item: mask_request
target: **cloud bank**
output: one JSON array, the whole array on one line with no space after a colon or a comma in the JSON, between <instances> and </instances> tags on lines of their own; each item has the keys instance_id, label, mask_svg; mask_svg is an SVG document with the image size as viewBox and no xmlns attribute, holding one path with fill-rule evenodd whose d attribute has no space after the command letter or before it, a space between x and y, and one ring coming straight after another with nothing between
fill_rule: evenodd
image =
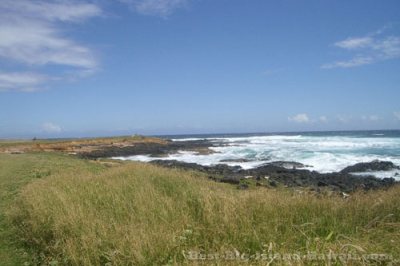
<instances>
[{"instance_id":1,"label":"cloud bank","mask_svg":"<svg viewBox=\"0 0 400 266\"><path fill-rule=\"evenodd\" d=\"M166 17L172 14L176 10L183 7L187 6L189 0L118 0L122 3L128 4L133 10L141 14L146 15L151 15L155 16Z\"/></svg>"},{"instance_id":2,"label":"cloud bank","mask_svg":"<svg viewBox=\"0 0 400 266\"><path fill-rule=\"evenodd\" d=\"M0 4L0 63L5 62L7 66L12 66L10 71L0 66L0 91L19 91L30 92L45 89L50 81L71 79L71 72L74 79L84 77L95 72L99 67L99 62L93 50L86 45L78 42L64 33L64 26L74 24L80 25L90 19L101 16L103 12L99 4L105 3L101 1L79 0L2 0ZM127 5L138 14L166 17L172 14L175 10L185 7L190 0L116 0ZM44 74L46 67L58 68L58 73L51 76Z\"/></svg>"},{"instance_id":3,"label":"cloud bank","mask_svg":"<svg viewBox=\"0 0 400 266\"><path fill-rule=\"evenodd\" d=\"M6 72L4 73L0 72L0 91L13 90L18 90L27 92L31 92L39 90L45 82L49 80L49 77L41 74L36 73L24 72Z\"/></svg>"},{"instance_id":4,"label":"cloud bank","mask_svg":"<svg viewBox=\"0 0 400 266\"><path fill-rule=\"evenodd\" d=\"M369 121L373 122L381 120L381 118L377 115L365 115L360 118L365 121Z\"/></svg>"},{"instance_id":5,"label":"cloud bank","mask_svg":"<svg viewBox=\"0 0 400 266\"><path fill-rule=\"evenodd\" d=\"M303 113L299 114L298 114L291 117L288 117L288 120L292 122L301 123L306 123L310 122L310 120L307 114Z\"/></svg>"},{"instance_id":6,"label":"cloud bank","mask_svg":"<svg viewBox=\"0 0 400 266\"><path fill-rule=\"evenodd\" d=\"M42 125L42 131L46 133L58 133L62 132L62 130L61 126L58 125L50 122L47 122Z\"/></svg>"},{"instance_id":7,"label":"cloud bank","mask_svg":"<svg viewBox=\"0 0 400 266\"><path fill-rule=\"evenodd\" d=\"M360 37L351 37L334 43L334 46L350 53L352 57L349 59L337 61L323 65L320 67L326 69L339 68L348 68L361 66L392 59L400 58L400 36L389 35L385 34L386 28L368 35Z\"/></svg>"},{"instance_id":8,"label":"cloud bank","mask_svg":"<svg viewBox=\"0 0 400 266\"><path fill-rule=\"evenodd\" d=\"M102 12L100 8L94 4L83 1L62 0L60 1L33 1L21 0L17 1L3 0L0 3L0 12L2 15L0 18L0 60L12 64L17 65L23 71L17 72L12 72L5 69L0 69L0 90L5 91L5 90L28 91L39 90L44 82L52 79L44 77L45 75L37 72L43 71L44 67L49 65L67 68L76 73L83 73L94 72L98 66L97 60L91 49L83 45L68 37L64 36L62 28L65 23L81 23L88 19L101 15ZM33 68L36 73L32 73Z\"/></svg>"}]
</instances>

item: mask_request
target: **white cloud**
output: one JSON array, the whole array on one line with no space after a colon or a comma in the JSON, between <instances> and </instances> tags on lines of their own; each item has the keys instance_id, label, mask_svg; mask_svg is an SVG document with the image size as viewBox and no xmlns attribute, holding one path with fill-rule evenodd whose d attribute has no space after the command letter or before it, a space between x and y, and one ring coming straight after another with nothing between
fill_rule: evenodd
<instances>
[{"instance_id":1,"label":"white cloud","mask_svg":"<svg viewBox=\"0 0 400 266\"><path fill-rule=\"evenodd\" d=\"M376 115L370 115L369 118L370 121L376 121L380 120L380 117Z\"/></svg>"},{"instance_id":2,"label":"white cloud","mask_svg":"<svg viewBox=\"0 0 400 266\"><path fill-rule=\"evenodd\" d=\"M374 50L375 50L380 53L380 56L384 59L390 59L400 57L400 37L398 36L390 36L383 40L377 42L372 46Z\"/></svg>"},{"instance_id":3,"label":"white cloud","mask_svg":"<svg viewBox=\"0 0 400 266\"><path fill-rule=\"evenodd\" d=\"M49 78L46 76L40 74L27 72L18 72L4 73L0 72L0 91L12 90L30 92L40 90L41 85L46 82Z\"/></svg>"},{"instance_id":4,"label":"white cloud","mask_svg":"<svg viewBox=\"0 0 400 266\"><path fill-rule=\"evenodd\" d=\"M86 69L96 69L97 63L91 51L87 48L81 45L77 44L73 41L59 36L59 32L52 26L42 22L19 19L18 21L10 22L3 22L0 26L0 57L30 65L40 65L53 64Z\"/></svg>"},{"instance_id":5,"label":"white cloud","mask_svg":"<svg viewBox=\"0 0 400 266\"><path fill-rule=\"evenodd\" d=\"M189 0L119 0L120 2L128 4L137 12L144 15L153 15L157 16L166 17L171 14L177 9L184 7L188 4Z\"/></svg>"},{"instance_id":6,"label":"white cloud","mask_svg":"<svg viewBox=\"0 0 400 266\"><path fill-rule=\"evenodd\" d=\"M351 118L350 116L343 115L339 115L336 117L338 121L342 123L346 123L350 122Z\"/></svg>"},{"instance_id":7,"label":"white cloud","mask_svg":"<svg viewBox=\"0 0 400 266\"><path fill-rule=\"evenodd\" d=\"M328 122L328 118L325 116L320 116L319 119L319 121L324 123Z\"/></svg>"},{"instance_id":8,"label":"white cloud","mask_svg":"<svg viewBox=\"0 0 400 266\"><path fill-rule=\"evenodd\" d=\"M355 49L369 46L370 45L373 43L373 39L370 37L362 37L360 38L349 38L345 40L338 42L335 43L335 46L346 49Z\"/></svg>"},{"instance_id":9,"label":"white cloud","mask_svg":"<svg viewBox=\"0 0 400 266\"><path fill-rule=\"evenodd\" d=\"M47 133L59 133L63 130L62 129L59 125L49 122L47 122L42 125L42 130Z\"/></svg>"},{"instance_id":10,"label":"white cloud","mask_svg":"<svg viewBox=\"0 0 400 266\"><path fill-rule=\"evenodd\" d=\"M352 58L322 65L321 68L329 69L334 68L348 68L371 64L381 61L400 58L400 36L392 36L388 35L384 36L385 30L381 30L363 37L353 37L334 43L335 46L353 53L355 53Z\"/></svg>"},{"instance_id":11,"label":"white cloud","mask_svg":"<svg viewBox=\"0 0 400 266\"><path fill-rule=\"evenodd\" d=\"M361 120L368 121L376 121L380 120L380 117L377 115L367 115L369 116L364 116L360 117L363 119Z\"/></svg>"},{"instance_id":12,"label":"white cloud","mask_svg":"<svg viewBox=\"0 0 400 266\"><path fill-rule=\"evenodd\" d=\"M393 113L396 119L400 120L400 111L396 112Z\"/></svg>"},{"instance_id":13,"label":"white cloud","mask_svg":"<svg viewBox=\"0 0 400 266\"><path fill-rule=\"evenodd\" d=\"M43 20L56 21L78 22L94 16L98 16L102 13L101 9L96 5L82 1L73 1L69 0L55 1L37 1L17 0L19 1L11 0L2 0L0 4L0 10L9 14L18 14L24 17Z\"/></svg>"},{"instance_id":14,"label":"white cloud","mask_svg":"<svg viewBox=\"0 0 400 266\"><path fill-rule=\"evenodd\" d=\"M299 114L298 114L291 117L288 117L288 120L293 122L300 123L306 123L310 122L310 120L307 114L303 113Z\"/></svg>"},{"instance_id":15,"label":"white cloud","mask_svg":"<svg viewBox=\"0 0 400 266\"><path fill-rule=\"evenodd\" d=\"M78 43L72 39L64 35L61 28L63 24L67 22L72 23L81 22L92 17L97 16L101 14L101 9L95 5L82 1L78 2L69 0L51 1L33 1L21 0L17 1L3 0L0 3L0 59L19 64L21 74L16 74L15 71L6 74L6 69L0 69L5 77L12 77L13 82L6 86L2 82L2 90L20 90L18 83L25 83L29 75L32 85L38 86L44 82L43 75L36 74L37 79L34 82L32 74L28 75L25 73L33 70L40 71L43 66L50 65L56 65L67 68L78 76L82 73L93 72L98 68L98 63L96 57L90 48ZM16 80L21 76L21 81Z\"/></svg>"},{"instance_id":16,"label":"white cloud","mask_svg":"<svg viewBox=\"0 0 400 266\"><path fill-rule=\"evenodd\" d=\"M360 66L370 64L374 62L374 59L370 57L364 56L366 57L360 56L359 56L346 61L337 61L333 63L327 64L322 65L321 67L325 69L338 68L348 68Z\"/></svg>"}]
</instances>

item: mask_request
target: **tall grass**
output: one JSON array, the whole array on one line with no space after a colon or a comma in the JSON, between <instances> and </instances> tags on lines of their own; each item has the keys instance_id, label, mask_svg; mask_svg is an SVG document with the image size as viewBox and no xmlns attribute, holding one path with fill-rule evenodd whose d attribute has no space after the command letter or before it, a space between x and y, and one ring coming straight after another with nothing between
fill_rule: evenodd
<instances>
[{"instance_id":1,"label":"tall grass","mask_svg":"<svg viewBox=\"0 0 400 266\"><path fill-rule=\"evenodd\" d=\"M22 265L26 262L31 261L26 249L22 249L18 244L20 241L16 236L12 226L6 214L19 194L21 188L33 180L44 178L62 173L80 173L83 171L89 171L97 173L107 168L100 164L82 160L78 160L72 157L60 155L55 153L15 154L0 154L0 265Z\"/></svg>"},{"instance_id":2,"label":"tall grass","mask_svg":"<svg viewBox=\"0 0 400 266\"><path fill-rule=\"evenodd\" d=\"M41 256L38 260L42 263L58 263L72 265L156 265L190 263L185 256L189 250L207 253L232 251L251 254L267 250L276 253L311 252L324 253L328 252L384 253L397 257L400 253L400 187L395 187L386 191L358 192L345 199L339 196L320 196L297 190L256 188L246 191L240 191L229 185L211 182L199 173L168 169L141 163L130 163L95 174L85 170L69 173L60 173L38 179L24 187L18 200L9 213L20 239Z\"/></svg>"}]
</instances>

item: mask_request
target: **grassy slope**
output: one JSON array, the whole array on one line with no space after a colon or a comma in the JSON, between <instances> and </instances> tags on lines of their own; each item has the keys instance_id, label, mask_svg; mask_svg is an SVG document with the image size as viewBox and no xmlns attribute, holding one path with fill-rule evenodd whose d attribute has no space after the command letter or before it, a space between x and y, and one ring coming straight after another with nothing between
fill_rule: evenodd
<instances>
[{"instance_id":1,"label":"grassy slope","mask_svg":"<svg viewBox=\"0 0 400 266\"><path fill-rule=\"evenodd\" d=\"M21 265L25 262L30 261L29 255L25 254L28 250L21 247L21 243L14 233L14 229L7 218L6 212L9 212L18 195L19 192L24 185L34 180L63 172L78 171L93 171L97 172L104 167L99 166L101 165L76 160L66 156L58 155L54 154L32 154L14 155L0 154L0 265Z\"/></svg>"},{"instance_id":2,"label":"grassy slope","mask_svg":"<svg viewBox=\"0 0 400 266\"><path fill-rule=\"evenodd\" d=\"M400 254L400 186L389 190L355 194L346 200L335 196L323 197L287 190L273 190L253 188L249 191L240 191L229 185L209 181L200 174L162 168L140 163L127 163L117 167L107 168L98 164L61 155L51 154L0 155L2 212L7 208L9 217L15 231L14 239L21 241L34 253L43 254L36 262L47 262L56 261L76 265L97 265L109 262L118 265L136 264L153 265L185 261L181 251L196 250L219 252L233 249L250 253L268 249L274 252L326 252L389 253L397 258ZM3 240L0 245L0 254L11 263L18 263L11 258L16 255ZM1 219L0 226L6 234L11 232L10 224ZM22 189L17 198L14 192L30 180Z\"/></svg>"},{"instance_id":3,"label":"grassy slope","mask_svg":"<svg viewBox=\"0 0 400 266\"><path fill-rule=\"evenodd\" d=\"M5 211L15 197L16 191L25 183L30 179L26 177L26 173L22 173L24 172L19 169L25 169L27 165L20 161L12 161L9 156L0 155L0 224L0 261L4 262L5 265L14 265L21 264L21 260L17 258L20 256L15 248L10 244L12 236L10 226L7 225L5 221Z\"/></svg>"}]
</instances>

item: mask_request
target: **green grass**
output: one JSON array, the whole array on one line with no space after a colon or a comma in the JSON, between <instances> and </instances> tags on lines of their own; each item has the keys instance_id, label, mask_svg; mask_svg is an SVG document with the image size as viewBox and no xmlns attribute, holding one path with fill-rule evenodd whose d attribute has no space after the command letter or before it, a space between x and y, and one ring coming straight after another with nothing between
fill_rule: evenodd
<instances>
[{"instance_id":1,"label":"green grass","mask_svg":"<svg viewBox=\"0 0 400 266\"><path fill-rule=\"evenodd\" d=\"M99 165L87 162L60 155L54 153L48 154L30 154L12 155L0 154L0 265L23 265L23 263L31 261L30 249L21 247L22 243L15 234L15 229L7 218L6 214L10 209L18 196L21 188L29 182L63 172L84 171L84 170L96 172L104 168Z\"/></svg>"},{"instance_id":2,"label":"green grass","mask_svg":"<svg viewBox=\"0 0 400 266\"><path fill-rule=\"evenodd\" d=\"M0 243L0 253L10 265L18 265L22 262L69 265L159 265L192 263L183 256L185 251L197 251L207 253L237 251L251 254L268 250L274 253L312 252L325 253L346 253L351 252L359 254L380 253L390 254L397 259L400 254L400 187L394 187L386 191L358 192L346 199L333 195L316 195L301 191L282 188L269 189L250 186L250 190L238 190L233 186L210 181L200 173L163 168L141 163L124 163L119 166L107 167L100 164L57 154L25 154L21 155L0 155L1 208L2 216L0 226L8 237ZM366 263L361 261L348 265L362 265ZM21 256L21 251L28 252L26 257ZM223 266L229 262L219 261ZM232 260L230 264L240 263Z\"/></svg>"}]
</instances>

